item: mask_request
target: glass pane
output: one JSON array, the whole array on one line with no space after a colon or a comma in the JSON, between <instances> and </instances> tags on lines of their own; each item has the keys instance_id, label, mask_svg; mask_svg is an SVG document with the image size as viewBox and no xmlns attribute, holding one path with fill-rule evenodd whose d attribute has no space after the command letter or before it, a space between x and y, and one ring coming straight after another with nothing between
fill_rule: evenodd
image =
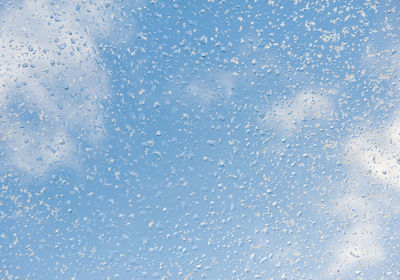
<instances>
[{"instance_id":1,"label":"glass pane","mask_svg":"<svg viewBox=\"0 0 400 280\"><path fill-rule=\"evenodd\" d=\"M0 279L399 279L399 222L400 188L399 17L397 1L315 1L297 0L209 1L105 0L11 0L0 3Z\"/></svg>"}]
</instances>

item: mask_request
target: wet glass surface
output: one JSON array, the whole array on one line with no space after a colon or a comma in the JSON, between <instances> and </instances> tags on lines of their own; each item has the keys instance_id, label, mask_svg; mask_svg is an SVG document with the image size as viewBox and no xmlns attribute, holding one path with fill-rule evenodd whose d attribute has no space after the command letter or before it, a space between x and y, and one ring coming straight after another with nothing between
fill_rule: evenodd
<instances>
[{"instance_id":1,"label":"wet glass surface","mask_svg":"<svg viewBox=\"0 0 400 280\"><path fill-rule=\"evenodd\" d=\"M400 72L399 39L399 5L397 1L256 1L172 1L148 0L51 1L20 0L0 3L0 279L399 279L400 129L399 76Z\"/></svg>"}]
</instances>

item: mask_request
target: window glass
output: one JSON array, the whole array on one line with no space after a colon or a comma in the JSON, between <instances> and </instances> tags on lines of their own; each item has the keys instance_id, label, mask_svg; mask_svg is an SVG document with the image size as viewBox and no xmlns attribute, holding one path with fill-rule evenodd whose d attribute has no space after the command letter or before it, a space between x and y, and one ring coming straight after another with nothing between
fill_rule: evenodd
<instances>
[{"instance_id":1,"label":"window glass","mask_svg":"<svg viewBox=\"0 0 400 280\"><path fill-rule=\"evenodd\" d=\"M399 279L400 133L399 77L400 73L399 38L400 27L398 1L218 0L199 1L123 0L11 0L0 3L0 279Z\"/></svg>"}]
</instances>

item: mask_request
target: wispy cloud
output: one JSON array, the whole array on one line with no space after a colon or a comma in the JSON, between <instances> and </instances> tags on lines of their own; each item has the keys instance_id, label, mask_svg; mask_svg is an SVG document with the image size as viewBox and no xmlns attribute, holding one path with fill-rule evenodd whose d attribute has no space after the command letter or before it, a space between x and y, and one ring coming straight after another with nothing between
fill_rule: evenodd
<instances>
[{"instance_id":1,"label":"wispy cloud","mask_svg":"<svg viewBox=\"0 0 400 280\"><path fill-rule=\"evenodd\" d=\"M184 88L182 93L184 98L193 102L199 102L203 104L210 104L219 100L228 99L232 96L234 88L235 81L235 77L232 72L224 71L213 70L212 72L204 74L194 79L191 79Z\"/></svg>"},{"instance_id":2,"label":"wispy cloud","mask_svg":"<svg viewBox=\"0 0 400 280\"><path fill-rule=\"evenodd\" d=\"M309 89L298 93L292 98L284 99L268 112L263 120L265 124L280 127L278 128L286 132L292 132L297 128L302 127L302 122L328 118L333 115L333 105L331 99L331 95L335 93L335 91L318 90L313 90Z\"/></svg>"},{"instance_id":3,"label":"wispy cloud","mask_svg":"<svg viewBox=\"0 0 400 280\"><path fill-rule=\"evenodd\" d=\"M385 253L384 248L381 242L381 232L377 218L377 210L373 202L355 190L336 200L334 211L339 218L348 221L349 226L344 229L339 231L335 237L335 241L331 249L334 253L330 261L328 272L330 276L345 275L353 271L356 271L366 267L374 265L385 260Z\"/></svg>"},{"instance_id":4,"label":"wispy cloud","mask_svg":"<svg viewBox=\"0 0 400 280\"><path fill-rule=\"evenodd\" d=\"M371 176L376 179L381 183L385 184L399 191L400 189L400 141L400 119L397 118L391 122L391 124L381 129L377 129L363 134L359 137L352 139L348 145L349 157L350 161L355 165L363 168L366 174Z\"/></svg>"},{"instance_id":5,"label":"wispy cloud","mask_svg":"<svg viewBox=\"0 0 400 280\"><path fill-rule=\"evenodd\" d=\"M346 182L345 195L337 200L335 212L350 225L344 231L343 239L337 239L333 247L335 252L328 270L336 274L345 275L352 272L387 261L387 246L384 234L380 227L384 220L377 214L383 210L389 213L396 211L392 201L385 197L383 193L398 193L400 186L399 180L400 176L400 121L399 114L397 111L389 122L385 125L366 128L356 137L352 137L344 147L346 160L349 167L349 174ZM374 187L383 189L377 194L370 195Z\"/></svg>"},{"instance_id":6,"label":"wispy cloud","mask_svg":"<svg viewBox=\"0 0 400 280\"><path fill-rule=\"evenodd\" d=\"M95 47L93 32L108 32L107 21L111 16L105 9L105 3L98 1L94 4L77 1L62 2L55 4L49 1L25 0L20 7L9 11L2 16L0 44L1 48L0 59L0 123L1 137L7 160L12 166L36 175L44 174L55 163L72 164L72 154L76 153L78 141L98 141L104 134L104 126L102 118L102 101L108 96L108 85L106 73Z\"/></svg>"},{"instance_id":7,"label":"wispy cloud","mask_svg":"<svg viewBox=\"0 0 400 280\"><path fill-rule=\"evenodd\" d=\"M382 44L382 40L372 40L367 46L361 62L362 67L360 72L368 78L370 91L378 97L367 101L373 103L379 101L371 113L373 115L379 112L383 117L391 111L386 119L382 119L382 123L367 122L359 131L358 136L351 135L343 147L345 158L349 173L344 191L346 194L337 200L334 212L349 225L343 232L343 238L337 238L332 246L334 253L328 270L335 275L349 275L349 273L359 271L369 266L375 266L388 261L389 250L386 237L381 227L385 221L378 213L384 211L388 213L397 213L396 203L386 197L385 192L390 197L397 197L400 190L400 117L398 98L399 86L397 82L400 71L400 57L395 44L386 42ZM387 29L384 33L389 39L392 34ZM381 190L376 192L373 188Z\"/></svg>"}]
</instances>

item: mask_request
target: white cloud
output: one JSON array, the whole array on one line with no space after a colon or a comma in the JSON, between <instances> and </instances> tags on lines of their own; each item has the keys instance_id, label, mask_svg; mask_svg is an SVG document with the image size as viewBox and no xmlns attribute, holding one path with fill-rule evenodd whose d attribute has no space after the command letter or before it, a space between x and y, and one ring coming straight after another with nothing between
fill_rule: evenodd
<instances>
[{"instance_id":1,"label":"white cloud","mask_svg":"<svg viewBox=\"0 0 400 280\"><path fill-rule=\"evenodd\" d=\"M376 194L368 198L368 194L372 189L372 182L379 187L386 186L397 193L400 189L400 120L398 112L387 125L368 130L357 137L350 139L349 143L345 145L350 175L346 189L350 193L336 202L336 213L340 215L351 225L345 233L344 238L334 245L336 249L329 268L330 273L338 274L345 274L363 267L375 265L386 260L383 233L379 227L382 220L377 213L381 211L380 207L385 207L387 211L394 211L393 204L384 195Z\"/></svg>"},{"instance_id":2,"label":"white cloud","mask_svg":"<svg viewBox=\"0 0 400 280\"><path fill-rule=\"evenodd\" d=\"M103 2L91 2L69 1L54 5L49 1L26 0L21 4L21 8L16 8L2 15L0 30L0 115L0 133L7 159L11 165L33 174L43 174L54 164L61 162L65 165L73 164L73 155L77 148L77 143L82 140L96 142L104 135L101 107L102 100L107 97L108 85L106 75L95 47L94 36L86 29L90 28L96 32L106 32L108 13L103 11ZM76 20L80 13L81 20ZM77 10L77 4L82 7Z\"/></svg>"},{"instance_id":3,"label":"white cloud","mask_svg":"<svg viewBox=\"0 0 400 280\"><path fill-rule=\"evenodd\" d=\"M214 99L216 98L216 93L212 90L208 88L200 83L196 81L191 81L193 82L190 82L186 89L189 94L195 98L197 98L204 102L209 102Z\"/></svg>"},{"instance_id":4,"label":"white cloud","mask_svg":"<svg viewBox=\"0 0 400 280\"><path fill-rule=\"evenodd\" d=\"M32 174L43 174L50 168L52 164L62 163L65 166L72 166L76 160L73 151L76 149L75 145L76 143L67 137L67 133L65 131L47 132L46 137L34 135L35 136L20 134L23 131L13 128L16 133L12 137L10 142L12 143L12 150L9 151L8 155L11 162L19 168Z\"/></svg>"},{"instance_id":5,"label":"white cloud","mask_svg":"<svg viewBox=\"0 0 400 280\"><path fill-rule=\"evenodd\" d=\"M233 93L235 79L234 78L233 73L227 72L221 72L215 71L212 76L210 75L203 75L202 78L197 79L190 81L186 87L186 91L189 95L189 97L193 98L197 101L201 101L203 103L210 103L210 102L222 99L229 99Z\"/></svg>"},{"instance_id":6,"label":"white cloud","mask_svg":"<svg viewBox=\"0 0 400 280\"><path fill-rule=\"evenodd\" d=\"M374 265L385 260L384 250L379 241L381 233L378 229L376 224L370 223L358 223L346 232L346 236L335 249L336 252L334 260L330 265L329 272L336 274L345 274L351 271L351 270L360 269L366 266Z\"/></svg>"},{"instance_id":7,"label":"white cloud","mask_svg":"<svg viewBox=\"0 0 400 280\"><path fill-rule=\"evenodd\" d=\"M400 189L400 130L400 118L395 118L391 123L391 124L381 129L365 133L358 137L351 140L348 146L348 154L350 162L358 168L361 167L366 173L379 181L399 191Z\"/></svg>"},{"instance_id":8,"label":"white cloud","mask_svg":"<svg viewBox=\"0 0 400 280\"><path fill-rule=\"evenodd\" d=\"M357 137L352 137L344 147L344 153L347 160L349 175L345 191L349 192L337 205L336 213L341 215L351 227L345 232L344 238L333 246L337 249L329 268L332 273L344 274L366 266L377 265L382 262L390 260L386 257L390 249L385 241L387 238L379 226L388 223L377 213L386 212L385 219L389 219L390 214L398 214L398 195L394 195L400 190L400 111L395 111L391 119L385 124L373 127L368 122ZM373 93L385 89L385 93L379 93L386 102L378 105L374 109L385 110L399 105L396 95L399 91L398 77L400 73L400 58L397 45L393 43L389 33L385 33L388 41L376 40L371 40L363 56L361 74L365 75L371 85L370 89Z\"/></svg>"},{"instance_id":9,"label":"white cloud","mask_svg":"<svg viewBox=\"0 0 400 280\"><path fill-rule=\"evenodd\" d=\"M381 242L381 231L379 228L377 218L377 209L373 201L369 200L363 195L357 192L357 186L352 186L356 189L337 200L335 210L336 215L347 221L346 231L341 230L336 237L335 243L331 249L334 253L330 261L328 272L330 276L341 275L346 275L351 272L365 267L374 265L385 260L385 252Z\"/></svg>"},{"instance_id":10,"label":"white cloud","mask_svg":"<svg viewBox=\"0 0 400 280\"><path fill-rule=\"evenodd\" d=\"M263 121L267 124L273 124L278 125L279 128L286 131L292 131L301 126L301 121L308 121L318 119L324 119L333 115L333 105L330 99L330 95L336 93L333 91L317 90L308 90L306 91L300 92L294 97L288 100L284 100L269 112L267 114Z\"/></svg>"}]
</instances>

